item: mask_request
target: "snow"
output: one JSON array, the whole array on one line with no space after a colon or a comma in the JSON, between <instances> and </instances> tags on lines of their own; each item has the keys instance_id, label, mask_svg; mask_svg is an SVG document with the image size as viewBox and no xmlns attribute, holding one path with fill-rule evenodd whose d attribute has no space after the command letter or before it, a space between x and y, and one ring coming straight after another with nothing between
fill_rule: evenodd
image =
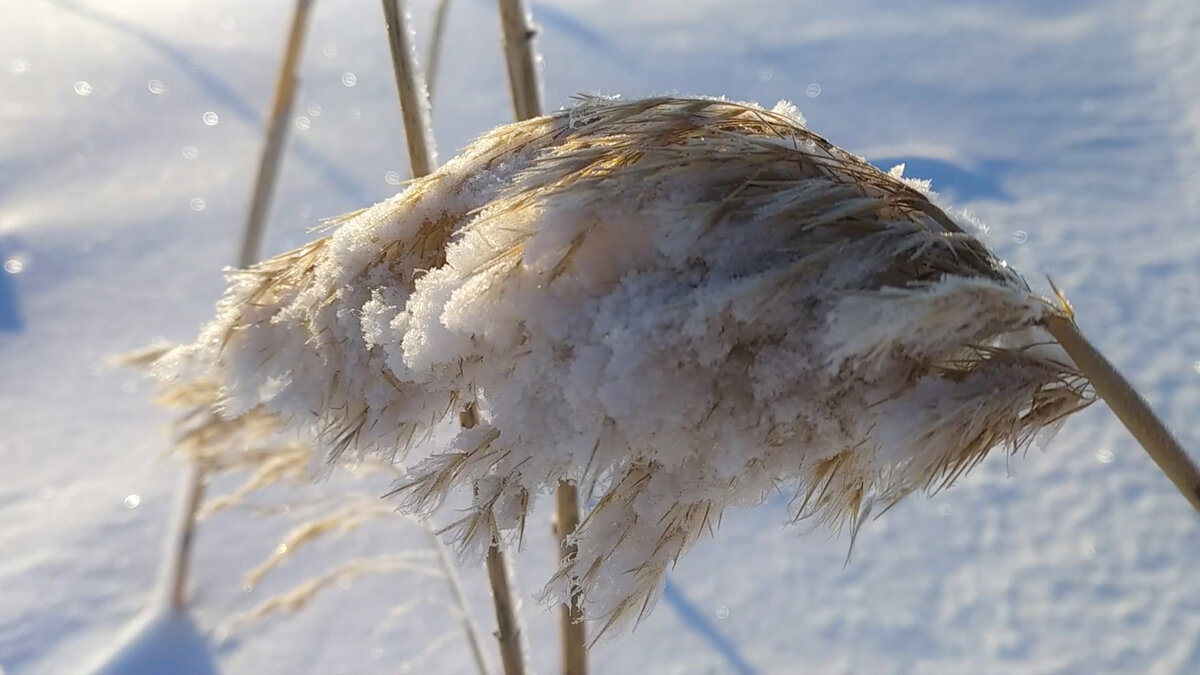
<instances>
[{"instance_id":1,"label":"snow","mask_svg":"<svg viewBox=\"0 0 1200 675\"><path fill-rule=\"evenodd\" d=\"M86 668L143 611L149 599L179 464L164 459L166 414L149 407L146 383L104 359L160 337L187 341L210 315L236 246L291 3L59 2L0 5L0 255L6 264L0 279L0 551L0 662L10 674ZM1195 227L1200 55L1191 43L1200 15L1193 2L931 3L922 12L861 1L815 8L780 0L745 9L724 3L536 3L549 108L581 90L633 96L683 91L762 101L795 99L813 129L886 169L897 163L992 226L986 241L1039 288L1045 271L1070 295L1085 333L1133 380L1189 448L1199 448L1200 238ZM635 632L596 650L596 672L1012 672L1185 672L1200 669L1200 588L1190 566L1200 552L1197 518L1103 407L1099 404L1071 419L1047 448L1009 459L992 457L951 491L902 503L861 531L847 566L847 539L785 529L786 499L727 512L717 533L680 562L661 605ZM395 194L406 165L381 18L359 2L316 2L297 115L270 224L268 251L275 254L311 239L304 227ZM221 672L353 672L402 667L456 625L441 609L378 630L391 608L409 602L414 584L403 575L361 578L318 597L300 614L256 622L213 647ZM201 523L193 617L209 636L240 611L349 557L424 546L412 528L378 523L304 551L253 593L242 593L242 575L269 554L293 521L237 509ZM454 4L433 116L443 155L510 117L492 4L477 0ZM542 673L554 669L554 616L532 601L553 563L545 510L531 515L525 550L514 560L534 662ZM451 641L413 667L462 672L472 667L464 648ZM478 625L491 625L481 574L463 571ZM314 499L328 490L385 491L338 478L297 498ZM417 37L426 36L431 3L415 3Z\"/></svg>"}]
</instances>

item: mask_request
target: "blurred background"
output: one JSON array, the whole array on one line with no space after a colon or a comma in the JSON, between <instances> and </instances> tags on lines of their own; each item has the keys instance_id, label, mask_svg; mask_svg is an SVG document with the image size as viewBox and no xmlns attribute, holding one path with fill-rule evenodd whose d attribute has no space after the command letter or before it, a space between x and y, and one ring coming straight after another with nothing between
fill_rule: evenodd
<instances>
[{"instance_id":1,"label":"blurred background","mask_svg":"<svg viewBox=\"0 0 1200 675\"><path fill-rule=\"evenodd\" d=\"M168 456L167 414L151 406L148 383L107 359L157 339L190 340L222 291L221 268L234 262L293 3L285 0L31 0L0 3L0 663L9 673L70 672L87 664L149 600L182 463ZM925 1L545 0L533 3L547 109L566 106L575 93L719 95L771 105L781 98L796 102L812 129L886 170L896 164L990 226L985 241L1043 290L1047 273L1073 300L1083 329L1151 401L1187 448L1200 449L1200 6L1191 0ZM716 536L681 561L658 608L637 630L595 648L594 672L725 673L1199 672L1200 661L1200 521L1101 404L1071 419L1051 443L1011 459L998 452L951 491L910 499L862 529L847 565L848 538L789 525L784 498L728 514ZM346 559L425 546L421 532L405 522L377 523L313 545L252 592L243 588L243 574L268 555L304 509L268 517L249 506L200 523L192 607L224 673L469 672L471 661L452 615L421 575L401 573L342 579L299 613L230 626L237 613ZM314 238L307 227L395 194L407 176L407 157L379 2L315 0L279 184L268 222L267 255ZM441 158L511 116L495 3L487 0L452 0L432 106ZM514 563L530 653L540 673L556 669L555 616L534 598L554 561L548 513L542 512ZM301 506L352 494L381 494L388 486L337 475L294 496ZM492 614L481 572L462 570L474 616L491 651ZM427 52L435 1L410 3L421 55Z\"/></svg>"}]
</instances>

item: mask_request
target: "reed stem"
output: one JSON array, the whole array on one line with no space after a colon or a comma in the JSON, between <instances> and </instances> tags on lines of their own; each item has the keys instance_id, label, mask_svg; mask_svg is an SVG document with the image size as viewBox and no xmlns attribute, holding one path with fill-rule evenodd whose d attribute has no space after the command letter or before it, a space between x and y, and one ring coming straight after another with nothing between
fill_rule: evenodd
<instances>
[{"instance_id":1,"label":"reed stem","mask_svg":"<svg viewBox=\"0 0 1200 675\"><path fill-rule=\"evenodd\" d=\"M541 94L536 71L536 59L533 44L536 33L521 0L498 0L503 36L503 42L512 99L517 120L519 121L542 115Z\"/></svg>"},{"instance_id":2,"label":"reed stem","mask_svg":"<svg viewBox=\"0 0 1200 675\"><path fill-rule=\"evenodd\" d=\"M504 47L514 112L518 121L543 115L541 92L537 74L534 44L535 30L521 0L498 0ZM562 656L562 672L567 675L587 675L586 626L583 622L579 590L572 586L567 602L560 607L560 637ZM563 480L556 488L556 509L554 527L559 543L558 551L560 563L574 557L577 552L574 544L569 543L569 538L579 525L580 513L577 487Z\"/></svg>"},{"instance_id":3,"label":"reed stem","mask_svg":"<svg viewBox=\"0 0 1200 675\"><path fill-rule=\"evenodd\" d=\"M279 70L263 149L247 219L244 227L237 260L237 267L246 267L259 259L265 219L277 179L279 165L297 85L297 73L312 0L297 0L285 48L284 58ZM182 610L186 605L197 512L202 502L206 476L204 470L192 459L186 471L183 492L178 503L173 543L169 555L167 582L172 607Z\"/></svg>"},{"instance_id":4,"label":"reed stem","mask_svg":"<svg viewBox=\"0 0 1200 675\"><path fill-rule=\"evenodd\" d=\"M497 638L505 675L525 675L525 662L521 646L520 631L509 583L509 572L498 534L493 523L493 538L486 555L486 568L492 592L497 622Z\"/></svg>"},{"instance_id":5,"label":"reed stem","mask_svg":"<svg viewBox=\"0 0 1200 675\"><path fill-rule=\"evenodd\" d=\"M402 0L382 0L395 78L400 101L411 171L414 178L419 178L427 175L434 170L436 164L429 113L429 103L423 75L416 60L407 13L402 6Z\"/></svg>"},{"instance_id":6,"label":"reed stem","mask_svg":"<svg viewBox=\"0 0 1200 675\"><path fill-rule=\"evenodd\" d=\"M1066 317L1054 316L1047 321L1046 328L1072 359L1079 370L1091 383L1098 395L1103 398L1118 418L1194 508L1200 513L1200 470L1144 399L1100 352L1083 336L1074 322Z\"/></svg>"},{"instance_id":7,"label":"reed stem","mask_svg":"<svg viewBox=\"0 0 1200 675\"><path fill-rule=\"evenodd\" d=\"M587 636L580 603L581 597L578 587L571 587L568 601L560 607L560 636L562 655L562 672L566 675L587 675ZM555 492L556 502L555 532L559 540L559 557L561 562L573 559L577 554L577 546L568 540L569 535L573 534L579 525L580 511L576 486L565 482L560 482Z\"/></svg>"},{"instance_id":8,"label":"reed stem","mask_svg":"<svg viewBox=\"0 0 1200 675\"><path fill-rule=\"evenodd\" d=\"M203 498L205 482L205 473L195 460L189 460L185 472L182 492L179 496L176 508L175 522L171 531L173 539L169 545L164 584L167 594L167 602L172 609L183 612L187 605L187 587L189 580L196 526L196 515Z\"/></svg>"},{"instance_id":9,"label":"reed stem","mask_svg":"<svg viewBox=\"0 0 1200 675\"><path fill-rule=\"evenodd\" d=\"M312 0L297 0L283 60L278 73L274 97L269 118L265 144L258 171L250 208L243 234L243 238L237 262L237 267L245 267L259 260L264 224L277 180L279 166L298 80L297 72Z\"/></svg>"},{"instance_id":10,"label":"reed stem","mask_svg":"<svg viewBox=\"0 0 1200 675\"><path fill-rule=\"evenodd\" d=\"M414 178L425 176L434 170L436 160L433 153L428 94L413 48L413 44L407 23L407 15L400 4L403 0L382 0L388 31L389 41L409 151L410 167ZM486 556L486 567L497 620L497 637L505 675L523 675L525 662L521 647L518 624L510 588L507 564L493 523L493 537ZM465 429L475 426L479 418L473 402L460 415L461 424ZM471 640L471 646L478 664L483 662L476 640Z\"/></svg>"}]
</instances>

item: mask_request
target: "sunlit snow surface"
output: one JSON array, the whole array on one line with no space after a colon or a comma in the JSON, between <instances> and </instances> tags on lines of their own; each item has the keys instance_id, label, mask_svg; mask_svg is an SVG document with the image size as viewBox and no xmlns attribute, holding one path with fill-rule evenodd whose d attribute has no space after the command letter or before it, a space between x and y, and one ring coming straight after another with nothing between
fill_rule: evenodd
<instances>
[{"instance_id":1,"label":"sunlit snow surface","mask_svg":"<svg viewBox=\"0 0 1200 675\"><path fill-rule=\"evenodd\" d=\"M167 416L149 406L146 383L105 363L106 356L161 338L187 340L209 314L223 284L218 270L233 260L291 2L174 3L57 1L0 4L0 475L0 661L8 673L72 671L103 655L149 602L179 466L163 457ZM743 100L796 100L813 130L887 168L899 162L990 224L989 244L1043 288L1043 271L1071 295L1084 329L1150 399L1190 449L1200 444L1200 46L1200 7L1189 0L1087 2L936 2L917 11L886 3L554 1L531 6L541 27L547 105L558 107L575 92L720 94ZM1049 447L1008 461L997 455L948 493L905 502L863 529L846 566L847 539L783 526L783 500L727 515L716 537L680 563L660 607L635 633L596 649L596 672L1192 672L1200 669L1200 521L1102 406L1095 406L1070 421ZM306 226L395 193L407 167L379 7L370 3L316 0L291 138L270 223L269 253L307 241ZM425 580L401 576L363 578L332 590L295 618L267 619L211 645L222 672L459 672L472 666L460 641L423 653L457 624L437 606L387 622L388 611L431 593ZM200 525L194 615L202 630L216 633L234 614L350 555L420 547L421 537L405 524L372 527L298 555L263 589L243 594L241 575L269 553L290 520L237 511ZM455 0L435 103L435 126L443 156L510 115L492 2ZM556 668L554 617L531 600L552 561L549 526L532 528L516 565L533 661L542 673ZM464 572L478 624L492 625L481 573ZM413 12L423 43L433 3L419 2ZM309 497L355 486L338 476Z\"/></svg>"}]
</instances>

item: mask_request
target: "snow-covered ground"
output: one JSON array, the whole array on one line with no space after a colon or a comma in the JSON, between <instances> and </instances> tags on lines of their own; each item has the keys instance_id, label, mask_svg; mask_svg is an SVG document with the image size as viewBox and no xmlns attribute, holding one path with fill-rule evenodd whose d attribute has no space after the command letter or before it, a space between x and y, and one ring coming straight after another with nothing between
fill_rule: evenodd
<instances>
[{"instance_id":1,"label":"snow-covered ground","mask_svg":"<svg viewBox=\"0 0 1200 675\"><path fill-rule=\"evenodd\" d=\"M0 4L0 476L0 664L10 673L73 671L104 651L150 600L180 465L164 457L166 414L149 406L146 383L104 359L159 337L187 340L210 314L237 245L291 2L33 0ZM1190 0L1021 2L845 3L551 0L532 5L542 36L547 105L563 106L573 93L704 93L769 103L784 97L797 102L814 130L886 167L899 162L992 226L989 243L1043 288L1045 272L1070 294L1085 330L1149 398L1188 448L1200 442L1200 43L1200 6ZM946 494L908 500L863 530L846 565L847 540L788 526L782 500L727 515L716 537L682 560L658 609L633 633L596 648L596 672L1194 672L1200 669L1200 521L1101 404L1070 420L1050 446L1007 461L997 454ZM458 625L444 608L428 603L390 621L389 611L441 592L428 578L408 573L363 577L336 586L295 617L269 618L220 636L233 615L341 560L425 546L420 532L402 522L373 525L299 553L254 593L242 592L242 575L268 554L292 520L239 510L205 520L199 533L194 612L224 672L465 672L472 664L461 640L439 641ZM380 11L376 3L316 0L306 48L294 127L269 225L268 253L305 242L307 225L394 194L407 166ZM434 108L443 156L510 115L494 6L488 0L455 0ZM515 563L533 662L540 672L555 671L554 616L532 601L552 562L549 527L534 528ZM477 624L493 625L481 573L463 570ZM339 477L301 492L301 502L339 491L385 489ZM420 39L427 38L432 1L413 6Z\"/></svg>"}]
</instances>

